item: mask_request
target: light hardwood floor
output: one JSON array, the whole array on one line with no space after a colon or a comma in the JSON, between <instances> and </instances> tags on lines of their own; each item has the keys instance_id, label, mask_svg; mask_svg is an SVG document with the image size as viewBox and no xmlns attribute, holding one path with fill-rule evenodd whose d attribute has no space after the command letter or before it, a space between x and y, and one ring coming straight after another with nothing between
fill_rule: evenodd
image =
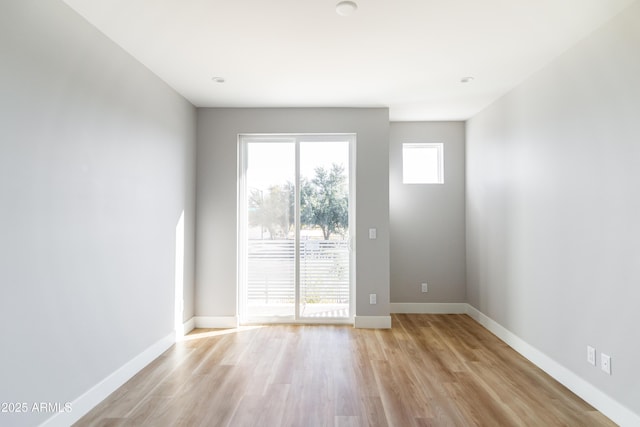
<instances>
[{"instance_id":1,"label":"light hardwood floor","mask_svg":"<svg viewBox=\"0 0 640 427\"><path fill-rule=\"evenodd\" d=\"M196 330L157 359L79 421L76 426L298 426L302 427L327 426L611 426L615 424L525 359L466 315L393 315L393 330L366 330L343 326L303 326L283 325L227 330Z\"/></svg>"}]
</instances>

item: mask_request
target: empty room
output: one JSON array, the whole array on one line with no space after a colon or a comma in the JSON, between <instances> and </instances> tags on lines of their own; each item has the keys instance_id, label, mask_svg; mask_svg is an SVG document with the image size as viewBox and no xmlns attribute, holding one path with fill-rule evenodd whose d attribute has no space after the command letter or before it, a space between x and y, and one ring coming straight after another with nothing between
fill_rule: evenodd
<instances>
[{"instance_id":1,"label":"empty room","mask_svg":"<svg viewBox=\"0 0 640 427\"><path fill-rule=\"evenodd\" d=\"M399 426L640 426L640 310L640 119L640 0L473 1L211 0L1 0L0 19L0 426Z\"/></svg>"}]
</instances>

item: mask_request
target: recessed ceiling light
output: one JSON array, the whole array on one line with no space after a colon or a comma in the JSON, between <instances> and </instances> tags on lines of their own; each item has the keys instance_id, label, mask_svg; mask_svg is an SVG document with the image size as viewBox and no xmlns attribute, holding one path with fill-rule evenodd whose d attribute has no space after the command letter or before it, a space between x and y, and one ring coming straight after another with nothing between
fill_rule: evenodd
<instances>
[{"instance_id":1,"label":"recessed ceiling light","mask_svg":"<svg viewBox=\"0 0 640 427\"><path fill-rule=\"evenodd\" d=\"M217 83L224 83L225 81L226 80L222 77L213 77L212 80L213 81Z\"/></svg>"},{"instance_id":2,"label":"recessed ceiling light","mask_svg":"<svg viewBox=\"0 0 640 427\"><path fill-rule=\"evenodd\" d=\"M473 81L474 79L474 77L469 76L461 78L460 82L463 83L469 83Z\"/></svg>"},{"instance_id":3,"label":"recessed ceiling light","mask_svg":"<svg viewBox=\"0 0 640 427\"><path fill-rule=\"evenodd\" d=\"M336 13L342 16L349 16L353 14L357 9L357 7L358 7L356 3L352 1L339 1L336 6Z\"/></svg>"}]
</instances>

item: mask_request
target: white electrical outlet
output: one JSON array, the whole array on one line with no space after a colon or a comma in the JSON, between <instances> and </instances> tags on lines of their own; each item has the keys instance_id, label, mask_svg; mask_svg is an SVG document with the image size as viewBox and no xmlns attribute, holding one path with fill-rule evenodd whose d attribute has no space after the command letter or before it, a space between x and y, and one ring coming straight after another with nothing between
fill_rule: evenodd
<instances>
[{"instance_id":1,"label":"white electrical outlet","mask_svg":"<svg viewBox=\"0 0 640 427\"><path fill-rule=\"evenodd\" d=\"M596 366L596 351L594 347L588 346L587 347L587 359L588 363L594 366Z\"/></svg>"},{"instance_id":2,"label":"white electrical outlet","mask_svg":"<svg viewBox=\"0 0 640 427\"><path fill-rule=\"evenodd\" d=\"M421 286L421 291L424 293L428 292L428 284L426 283L422 283Z\"/></svg>"},{"instance_id":3,"label":"white electrical outlet","mask_svg":"<svg viewBox=\"0 0 640 427\"><path fill-rule=\"evenodd\" d=\"M376 299L376 294L370 294L370 304L374 305L375 304L377 303Z\"/></svg>"},{"instance_id":4,"label":"white electrical outlet","mask_svg":"<svg viewBox=\"0 0 640 427\"><path fill-rule=\"evenodd\" d=\"M369 231L369 239L376 239L377 237L377 229L375 228L370 228Z\"/></svg>"},{"instance_id":5,"label":"white electrical outlet","mask_svg":"<svg viewBox=\"0 0 640 427\"><path fill-rule=\"evenodd\" d=\"M606 373L610 375L611 375L611 357L603 353L601 353L601 359L600 357L601 363L601 369Z\"/></svg>"}]
</instances>

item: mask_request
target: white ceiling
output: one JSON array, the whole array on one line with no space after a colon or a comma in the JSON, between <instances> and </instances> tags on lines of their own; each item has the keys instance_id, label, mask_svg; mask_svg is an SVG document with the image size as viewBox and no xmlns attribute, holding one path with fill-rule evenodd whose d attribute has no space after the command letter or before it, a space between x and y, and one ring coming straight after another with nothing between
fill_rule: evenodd
<instances>
[{"instance_id":1,"label":"white ceiling","mask_svg":"<svg viewBox=\"0 0 640 427\"><path fill-rule=\"evenodd\" d=\"M390 107L390 120L464 120L475 114L631 4L632 0L356 0L359 7L354 16L344 17L335 14L336 0L63 0L70 6L195 105L204 107ZM476 77L472 83L463 84L459 80L466 76ZM225 77L226 83L213 83L213 76Z\"/></svg>"}]
</instances>

